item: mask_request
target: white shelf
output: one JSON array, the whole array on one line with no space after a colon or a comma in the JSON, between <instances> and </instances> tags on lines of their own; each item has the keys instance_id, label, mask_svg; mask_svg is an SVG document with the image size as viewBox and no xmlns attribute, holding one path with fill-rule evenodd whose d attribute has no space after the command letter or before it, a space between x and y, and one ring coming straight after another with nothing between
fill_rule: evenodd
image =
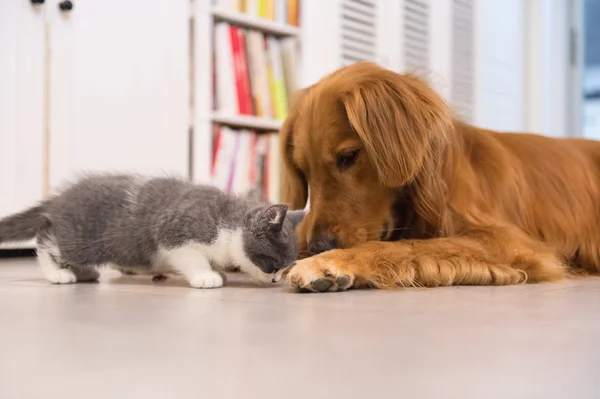
<instances>
[{"instance_id":1,"label":"white shelf","mask_svg":"<svg viewBox=\"0 0 600 399\"><path fill-rule=\"evenodd\" d=\"M298 27L269 20L242 13L229 11L217 8L212 8L212 14L216 21L217 20L228 22L237 25L258 30L267 33L280 36L298 36L300 31Z\"/></svg>"},{"instance_id":2,"label":"white shelf","mask_svg":"<svg viewBox=\"0 0 600 399\"><path fill-rule=\"evenodd\" d=\"M29 241L14 243L6 243L0 244L0 250L8 250L29 249L35 249L36 247L35 240L31 240Z\"/></svg>"},{"instance_id":3,"label":"white shelf","mask_svg":"<svg viewBox=\"0 0 600 399\"><path fill-rule=\"evenodd\" d=\"M212 122L229 126L244 128L249 129L272 131L278 131L281 127L282 121L274 119L264 118L246 115L223 115L215 114L211 118Z\"/></svg>"}]
</instances>

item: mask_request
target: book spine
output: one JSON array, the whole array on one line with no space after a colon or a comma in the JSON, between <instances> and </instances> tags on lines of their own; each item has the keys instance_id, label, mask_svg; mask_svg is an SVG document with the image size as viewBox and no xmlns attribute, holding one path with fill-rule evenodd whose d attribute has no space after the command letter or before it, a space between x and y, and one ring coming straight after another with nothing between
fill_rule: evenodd
<instances>
[{"instance_id":1,"label":"book spine","mask_svg":"<svg viewBox=\"0 0 600 399\"><path fill-rule=\"evenodd\" d=\"M287 24L287 0L274 0L276 1L275 6L275 20L280 23L285 24Z\"/></svg>"},{"instance_id":2,"label":"book spine","mask_svg":"<svg viewBox=\"0 0 600 399\"><path fill-rule=\"evenodd\" d=\"M257 32L248 31L246 37L246 46L248 55L248 59L250 82L253 100L253 107L254 115L261 117L265 116L264 113L264 100L262 92L261 71L262 67L260 64L258 50L256 46L256 36Z\"/></svg>"},{"instance_id":3,"label":"book spine","mask_svg":"<svg viewBox=\"0 0 600 399\"><path fill-rule=\"evenodd\" d=\"M215 0L215 5L217 8L229 11L236 11L238 7L238 0Z\"/></svg>"},{"instance_id":4,"label":"book spine","mask_svg":"<svg viewBox=\"0 0 600 399\"><path fill-rule=\"evenodd\" d=\"M271 92L270 91L270 83L268 73L268 61L265 47L266 43L263 34L259 32L252 32L252 45L253 51L256 55L256 73L254 77L257 81L258 91L260 99L259 102L262 113L257 112L257 115L269 118L273 117Z\"/></svg>"},{"instance_id":5,"label":"book spine","mask_svg":"<svg viewBox=\"0 0 600 399\"><path fill-rule=\"evenodd\" d=\"M251 80L247 47L246 36L244 30L237 28L237 38L238 42L241 74L242 92L243 108L241 112L242 114L253 115L254 111L251 83L250 78Z\"/></svg>"},{"instance_id":6,"label":"book spine","mask_svg":"<svg viewBox=\"0 0 600 399\"><path fill-rule=\"evenodd\" d=\"M287 23L291 25L297 26L299 25L298 16L298 9L299 3L298 5L299 0L288 0L287 22Z\"/></svg>"},{"instance_id":7,"label":"book spine","mask_svg":"<svg viewBox=\"0 0 600 399\"><path fill-rule=\"evenodd\" d=\"M281 169L280 160L279 145L278 134L274 133L268 135L269 144L268 151L268 178L269 184L267 193L269 202L274 203L280 202L280 173Z\"/></svg>"},{"instance_id":8,"label":"book spine","mask_svg":"<svg viewBox=\"0 0 600 399\"><path fill-rule=\"evenodd\" d=\"M281 47L283 70L287 99L288 107L290 106L293 94L298 90L297 75L296 54L297 44L295 38L286 38L281 41Z\"/></svg>"},{"instance_id":9,"label":"book spine","mask_svg":"<svg viewBox=\"0 0 600 399\"><path fill-rule=\"evenodd\" d=\"M276 119L283 120L287 115L287 98L282 63L282 55L278 40L274 37L269 37L268 42L268 49L271 68L271 93L275 103L274 112Z\"/></svg>"},{"instance_id":10,"label":"book spine","mask_svg":"<svg viewBox=\"0 0 600 399\"><path fill-rule=\"evenodd\" d=\"M247 6L246 13L253 16L258 16L260 15L259 10L259 0L247 0Z\"/></svg>"},{"instance_id":11,"label":"book spine","mask_svg":"<svg viewBox=\"0 0 600 399\"><path fill-rule=\"evenodd\" d=\"M235 81L236 94L238 109L238 114L245 114L245 105L243 89L243 74L242 67L241 52L239 40L237 33L237 28L233 26L230 26L229 31L232 51L230 56L231 56L233 60Z\"/></svg>"},{"instance_id":12,"label":"book spine","mask_svg":"<svg viewBox=\"0 0 600 399\"><path fill-rule=\"evenodd\" d=\"M261 16L266 19L273 20L274 18L274 14L275 0L262 0L263 10L262 14Z\"/></svg>"},{"instance_id":13,"label":"book spine","mask_svg":"<svg viewBox=\"0 0 600 399\"><path fill-rule=\"evenodd\" d=\"M258 135L256 132L252 132L251 135L249 162L248 178L251 185L254 186L254 185L258 179L257 166L257 159L258 155L257 153Z\"/></svg>"},{"instance_id":14,"label":"book spine","mask_svg":"<svg viewBox=\"0 0 600 399\"><path fill-rule=\"evenodd\" d=\"M233 136L233 149L230 158L228 175L228 179L226 187L226 192L230 193L233 192L233 188L234 176L237 164L237 156L236 156L239 152L240 140L240 136L239 132L232 131L231 133Z\"/></svg>"},{"instance_id":15,"label":"book spine","mask_svg":"<svg viewBox=\"0 0 600 399\"><path fill-rule=\"evenodd\" d=\"M227 191L229 181L231 172L231 166L234 155L235 135L232 130L226 127L221 127L220 132L219 145L215 155L215 171L212 180L212 184L224 191Z\"/></svg>"},{"instance_id":16,"label":"book spine","mask_svg":"<svg viewBox=\"0 0 600 399\"><path fill-rule=\"evenodd\" d=\"M211 170L211 177L214 178L216 170L217 158L220 151L221 143L221 131L218 125L213 125L213 147L212 151Z\"/></svg>"},{"instance_id":17,"label":"book spine","mask_svg":"<svg viewBox=\"0 0 600 399\"><path fill-rule=\"evenodd\" d=\"M216 83L217 103L217 109L225 113L236 114L240 113L236 96L235 79L232 43L230 31L230 25L223 22L216 24L215 31L216 43L219 44L215 46L216 56L216 66L218 70Z\"/></svg>"}]
</instances>

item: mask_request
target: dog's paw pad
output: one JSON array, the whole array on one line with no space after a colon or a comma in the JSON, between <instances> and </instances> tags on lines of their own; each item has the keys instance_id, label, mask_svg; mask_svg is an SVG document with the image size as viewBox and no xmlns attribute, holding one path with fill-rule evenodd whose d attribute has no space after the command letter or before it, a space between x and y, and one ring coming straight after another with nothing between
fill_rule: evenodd
<instances>
[{"instance_id":1,"label":"dog's paw pad","mask_svg":"<svg viewBox=\"0 0 600 399\"><path fill-rule=\"evenodd\" d=\"M342 275L344 276L341 276L336 279L336 283L338 287L338 289L342 290L346 290L347 289L351 286L352 282L351 278L347 275Z\"/></svg>"},{"instance_id":2,"label":"dog's paw pad","mask_svg":"<svg viewBox=\"0 0 600 399\"><path fill-rule=\"evenodd\" d=\"M330 280L325 278L321 278L311 282L311 285L314 291L321 292L327 291L333 284L334 283ZM327 276L327 272L325 275ZM331 273L328 274L331 275Z\"/></svg>"},{"instance_id":3,"label":"dog's paw pad","mask_svg":"<svg viewBox=\"0 0 600 399\"><path fill-rule=\"evenodd\" d=\"M288 275L288 280L292 286L303 292L326 292L343 291L349 289L353 284L356 277L348 269L348 262L343 258L338 261L329 254L327 257L320 255L302 260L297 262Z\"/></svg>"}]
</instances>

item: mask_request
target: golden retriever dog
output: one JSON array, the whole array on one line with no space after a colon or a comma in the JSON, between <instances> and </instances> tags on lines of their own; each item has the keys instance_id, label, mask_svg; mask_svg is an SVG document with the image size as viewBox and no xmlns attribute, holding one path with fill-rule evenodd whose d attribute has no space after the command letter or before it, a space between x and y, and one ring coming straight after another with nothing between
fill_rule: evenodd
<instances>
[{"instance_id":1,"label":"golden retriever dog","mask_svg":"<svg viewBox=\"0 0 600 399\"><path fill-rule=\"evenodd\" d=\"M354 288L430 287L456 285L504 285L532 282L556 281L575 274L597 273L600 269L600 143L586 140L549 138L530 134L500 133L481 129L461 122L438 95L423 81L411 75L398 74L371 63L359 63L338 70L300 93L281 129L281 150L284 158L283 199L293 208L304 208L310 195L310 209L299 229L301 258L288 274L288 281L299 289L313 292L338 291Z\"/></svg>"}]
</instances>

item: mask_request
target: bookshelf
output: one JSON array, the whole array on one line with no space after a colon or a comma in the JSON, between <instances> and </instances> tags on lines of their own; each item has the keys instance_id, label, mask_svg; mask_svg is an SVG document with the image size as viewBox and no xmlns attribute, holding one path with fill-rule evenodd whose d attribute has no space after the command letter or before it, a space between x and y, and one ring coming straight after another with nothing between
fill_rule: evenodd
<instances>
[{"instance_id":1,"label":"bookshelf","mask_svg":"<svg viewBox=\"0 0 600 399\"><path fill-rule=\"evenodd\" d=\"M250 129L262 131L277 131L281 128L282 121L276 119L259 117L248 115L235 115L214 113L212 117L213 123L220 124L233 127Z\"/></svg>"},{"instance_id":2,"label":"bookshelf","mask_svg":"<svg viewBox=\"0 0 600 399\"><path fill-rule=\"evenodd\" d=\"M191 21L192 86L191 104L192 116L190 134L190 174L194 181L206 184L212 184L227 191L243 194L249 190L256 192L257 188L252 185L268 185L258 187L266 199L275 202L279 201L280 171L277 133L286 115L290 95L298 86L301 27L289 22L293 19L297 21L300 14L301 0L193 0ZM253 157L262 151L268 153L257 168ZM232 165L229 175L221 170L224 164ZM260 8L270 4L270 15ZM250 147L250 155L238 153ZM297 9L294 14L289 13L295 3ZM257 7L254 11L239 7ZM248 168L248 175L240 174L240 168L245 172ZM238 140L231 144L234 135ZM257 173L265 176L259 179Z\"/></svg>"},{"instance_id":3,"label":"bookshelf","mask_svg":"<svg viewBox=\"0 0 600 399\"><path fill-rule=\"evenodd\" d=\"M262 18L238 12L225 10L219 7L212 7L211 12L215 21L223 21L243 27L258 30L267 33L280 36L291 36L298 37L300 30L298 27L291 25L269 20Z\"/></svg>"}]
</instances>

